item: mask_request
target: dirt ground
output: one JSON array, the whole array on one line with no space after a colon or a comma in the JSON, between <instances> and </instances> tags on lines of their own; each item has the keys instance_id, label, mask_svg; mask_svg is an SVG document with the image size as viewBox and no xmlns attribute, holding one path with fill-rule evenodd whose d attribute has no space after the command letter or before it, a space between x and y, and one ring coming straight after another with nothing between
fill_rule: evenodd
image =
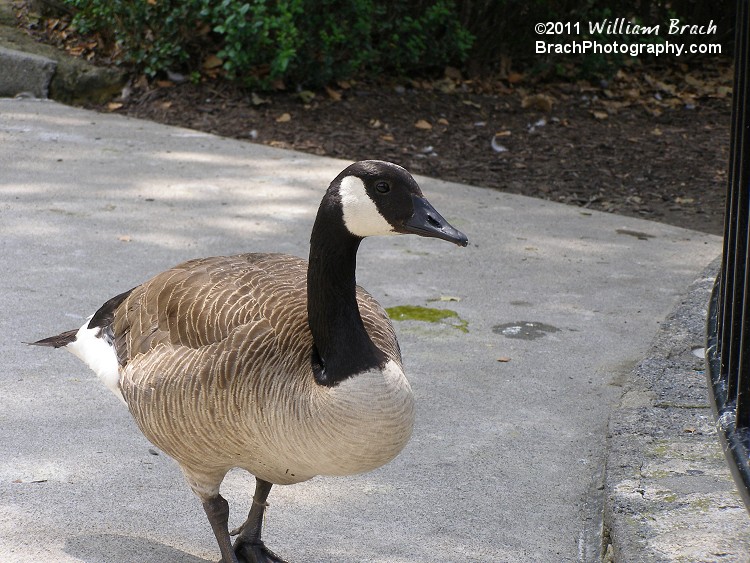
<instances>
[{"instance_id":1,"label":"dirt ground","mask_svg":"<svg viewBox=\"0 0 750 563\"><path fill-rule=\"evenodd\" d=\"M289 149L352 160L383 159L399 163L414 173L656 221L721 235L728 165L731 104L731 67L707 64L696 70L680 68L621 71L610 82L526 85L522 76L482 85L451 72L439 81L405 81L389 84L341 83L321 92L254 94L217 81L197 84L163 81L133 88L131 93L101 109Z\"/></svg>"}]
</instances>

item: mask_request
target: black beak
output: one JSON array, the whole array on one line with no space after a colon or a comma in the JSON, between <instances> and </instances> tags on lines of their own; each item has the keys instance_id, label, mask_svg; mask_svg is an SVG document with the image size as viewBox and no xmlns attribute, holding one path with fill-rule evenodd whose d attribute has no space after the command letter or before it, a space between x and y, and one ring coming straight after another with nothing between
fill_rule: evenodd
<instances>
[{"instance_id":1,"label":"black beak","mask_svg":"<svg viewBox=\"0 0 750 563\"><path fill-rule=\"evenodd\" d=\"M453 227L439 214L425 198L412 195L412 201L414 209L413 215L404 224L404 231L426 237L433 237L445 240L464 247L468 246L468 238L464 234Z\"/></svg>"}]
</instances>

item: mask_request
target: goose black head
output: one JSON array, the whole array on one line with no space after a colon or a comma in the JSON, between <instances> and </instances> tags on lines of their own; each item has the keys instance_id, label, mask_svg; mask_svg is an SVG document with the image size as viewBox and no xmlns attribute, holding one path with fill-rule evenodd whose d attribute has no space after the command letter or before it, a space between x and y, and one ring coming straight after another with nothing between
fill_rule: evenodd
<instances>
[{"instance_id":1,"label":"goose black head","mask_svg":"<svg viewBox=\"0 0 750 563\"><path fill-rule=\"evenodd\" d=\"M392 163L374 160L368 160L355 163L346 168L332 184L338 188L344 223L348 231L358 237L413 233L421 236L438 238L466 247L469 241L466 236L448 223L425 198L413 176L402 167Z\"/></svg>"}]
</instances>

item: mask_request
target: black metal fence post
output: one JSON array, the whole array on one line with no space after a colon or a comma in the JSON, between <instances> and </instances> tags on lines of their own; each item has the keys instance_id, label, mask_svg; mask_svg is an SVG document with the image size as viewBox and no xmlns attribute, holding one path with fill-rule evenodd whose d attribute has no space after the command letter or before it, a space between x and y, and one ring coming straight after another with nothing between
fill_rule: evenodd
<instances>
[{"instance_id":1,"label":"black metal fence post","mask_svg":"<svg viewBox=\"0 0 750 563\"><path fill-rule=\"evenodd\" d=\"M750 103L748 96L750 85L750 15L748 0L738 0L735 27L735 66L729 171L722 265L711 297L707 326L706 362L710 394L724 451L746 507L750 510L750 260L748 254L750 249Z\"/></svg>"}]
</instances>

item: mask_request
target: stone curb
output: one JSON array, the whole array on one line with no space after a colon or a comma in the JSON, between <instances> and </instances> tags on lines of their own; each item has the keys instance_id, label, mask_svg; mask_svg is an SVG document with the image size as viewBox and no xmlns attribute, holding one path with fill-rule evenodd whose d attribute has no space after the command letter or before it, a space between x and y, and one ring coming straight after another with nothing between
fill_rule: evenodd
<instances>
[{"instance_id":1,"label":"stone curb","mask_svg":"<svg viewBox=\"0 0 750 563\"><path fill-rule=\"evenodd\" d=\"M22 94L40 98L51 98L64 103L72 104L103 103L120 93L126 79L125 71L117 68L101 67L69 55L53 46L40 43L15 26L15 17L8 0L0 0L0 97L12 97Z\"/></svg>"},{"instance_id":2,"label":"stone curb","mask_svg":"<svg viewBox=\"0 0 750 563\"><path fill-rule=\"evenodd\" d=\"M704 347L706 311L711 289L719 267L718 259L692 284L679 304L662 325L649 353L632 373L620 403L610 416L606 481L605 528L610 538L605 561L692 561L747 561L750 554L750 520L732 478L721 449L708 399L704 362L700 355Z\"/></svg>"},{"instance_id":3,"label":"stone curb","mask_svg":"<svg viewBox=\"0 0 750 563\"><path fill-rule=\"evenodd\" d=\"M47 57L5 48L0 46L0 96L12 97L26 92L34 97L44 98L48 97L50 84L57 68L57 63Z\"/></svg>"}]
</instances>

